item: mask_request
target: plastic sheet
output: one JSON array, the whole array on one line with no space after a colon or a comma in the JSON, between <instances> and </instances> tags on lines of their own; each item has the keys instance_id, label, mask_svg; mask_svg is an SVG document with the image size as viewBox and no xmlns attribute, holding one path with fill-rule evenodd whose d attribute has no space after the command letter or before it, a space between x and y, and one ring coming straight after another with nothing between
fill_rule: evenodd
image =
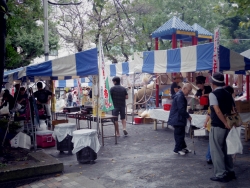
<instances>
[{"instance_id":1,"label":"plastic sheet","mask_svg":"<svg viewBox=\"0 0 250 188\"><path fill-rule=\"evenodd\" d=\"M73 132L73 136L72 143L74 143L74 148L72 152L73 153L75 154L76 153L82 149L88 146L93 149L96 153L98 152L101 146L100 145L99 141L97 137L97 132L96 130L86 129L84 130L78 130Z\"/></svg>"},{"instance_id":2,"label":"plastic sheet","mask_svg":"<svg viewBox=\"0 0 250 188\"><path fill-rule=\"evenodd\" d=\"M60 142L64 140L64 137L65 139L67 135L73 136L73 133L76 129L76 124L72 123L61 123L63 124L59 124L55 126L53 135L51 135L55 138L54 139L58 138L56 139Z\"/></svg>"}]
</instances>

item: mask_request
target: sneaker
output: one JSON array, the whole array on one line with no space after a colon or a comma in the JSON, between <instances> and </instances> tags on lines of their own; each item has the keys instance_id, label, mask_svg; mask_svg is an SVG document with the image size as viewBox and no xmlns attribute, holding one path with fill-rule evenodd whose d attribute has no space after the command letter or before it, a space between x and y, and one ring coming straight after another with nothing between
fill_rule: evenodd
<instances>
[{"instance_id":1,"label":"sneaker","mask_svg":"<svg viewBox=\"0 0 250 188\"><path fill-rule=\"evenodd\" d=\"M129 133L125 130L123 130L124 135L127 136L128 134Z\"/></svg>"},{"instance_id":2,"label":"sneaker","mask_svg":"<svg viewBox=\"0 0 250 188\"><path fill-rule=\"evenodd\" d=\"M185 152L181 151L175 152L174 150L174 154L185 155Z\"/></svg>"},{"instance_id":3,"label":"sneaker","mask_svg":"<svg viewBox=\"0 0 250 188\"><path fill-rule=\"evenodd\" d=\"M185 153L191 153L193 151L188 149L189 148L185 148L181 150Z\"/></svg>"}]
</instances>

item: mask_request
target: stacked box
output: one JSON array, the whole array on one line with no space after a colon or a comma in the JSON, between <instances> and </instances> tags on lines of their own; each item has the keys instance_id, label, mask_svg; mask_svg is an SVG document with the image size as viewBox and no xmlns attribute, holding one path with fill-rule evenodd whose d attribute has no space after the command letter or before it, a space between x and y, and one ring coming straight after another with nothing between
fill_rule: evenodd
<instances>
[{"instance_id":1,"label":"stacked box","mask_svg":"<svg viewBox=\"0 0 250 188\"><path fill-rule=\"evenodd\" d=\"M250 101L235 101L236 108L239 113L245 113L250 112Z\"/></svg>"},{"instance_id":2,"label":"stacked box","mask_svg":"<svg viewBox=\"0 0 250 188\"><path fill-rule=\"evenodd\" d=\"M149 124L153 123L153 119L148 117L144 118L143 119L143 123L145 124Z\"/></svg>"}]
</instances>

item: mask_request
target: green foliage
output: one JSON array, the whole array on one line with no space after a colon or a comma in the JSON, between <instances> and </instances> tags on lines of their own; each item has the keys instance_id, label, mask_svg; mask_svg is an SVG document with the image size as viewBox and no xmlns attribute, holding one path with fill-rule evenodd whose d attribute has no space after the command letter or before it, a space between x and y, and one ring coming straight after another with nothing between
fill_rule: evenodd
<instances>
[{"instance_id":1,"label":"green foliage","mask_svg":"<svg viewBox=\"0 0 250 188\"><path fill-rule=\"evenodd\" d=\"M22 127L18 122L10 122L9 126L9 130L11 133L15 133L16 131ZM6 119L0 119L0 129L5 130L7 129L8 124L8 120Z\"/></svg>"},{"instance_id":2,"label":"green foliage","mask_svg":"<svg viewBox=\"0 0 250 188\"><path fill-rule=\"evenodd\" d=\"M10 69L19 68L17 67L29 65L34 58L41 56L44 52L43 42L44 34L43 24L38 25L39 21L43 20L43 10L42 5L40 0L26 0L23 4L16 5L15 1L8 1L8 5L9 11L13 13L14 15L8 18L7 23L7 31L8 33L6 41L6 50L7 56L5 69ZM58 37L50 31L50 39L49 44L52 49L57 49L58 45ZM49 28L54 27L52 24Z\"/></svg>"},{"instance_id":3,"label":"green foliage","mask_svg":"<svg viewBox=\"0 0 250 188\"><path fill-rule=\"evenodd\" d=\"M244 16L245 18L249 16L250 10L250 1L248 0L231 0L229 1L233 4L235 4L238 6L233 6L231 11L230 12L231 15L237 15ZM245 19L241 21L240 24L241 27L248 28L250 27L250 21L249 19Z\"/></svg>"},{"instance_id":4,"label":"green foliage","mask_svg":"<svg viewBox=\"0 0 250 188\"><path fill-rule=\"evenodd\" d=\"M249 49L250 49L250 41L246 40L236 40L239 39L250 39L250 30L246 28L241 28L239 24L242 21L246 21L246 19L244 17L240 16L236 16L232 17L229 17L224 19L221 23L222 27L223 26L227 39L233 39L235 40L231 40L221 41L222 44L230 49L240 53Z\"/></svg>"}]
</instances>

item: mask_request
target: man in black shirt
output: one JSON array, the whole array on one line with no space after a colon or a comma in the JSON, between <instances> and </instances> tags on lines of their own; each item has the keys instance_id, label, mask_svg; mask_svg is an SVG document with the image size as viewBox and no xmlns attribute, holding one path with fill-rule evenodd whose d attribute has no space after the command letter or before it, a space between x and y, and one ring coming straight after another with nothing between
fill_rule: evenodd
<instances>
[{"instance_id":1,"label":"man in black shirt","mask_svg":"<svg viewBox=\"0 0 250 188\"><path fill-rule=\"evenodd\" d=\"M110 90L110 91L114 106L114 110L112 111L112 115L117 116L118 116L120 112L120 117L122 121L124 135L126 136L128 134L126 130L126 126L125 113L126 101L124 100L128 99L128 94L125 88L120 85L120 78L118 77L114 77L112 80L114 84L114 85ZM116 133L117 136L120 136L119 132L118 123L118 119L119 118L115 119L115 124L117 132Z\"/></svg>"},{"instance_id":2,"label":"man in black shirt","mask_svg":"<svg viewBox=\"0 0 250 188\"><path fill-rule=\"evenodd\" d=\"M171 86L171 97L173 98L174 95L178 92L180 87L179 88L178 84L181 80L180 81L180 76L178 75L177 74L175 78L174 76L173 82Z\"/></svg>"},{"instance_id":3,"label":"man in black shirt","mask_svg":"<svg viewBox=\"0 0 250 188\"><path fill-rule=\"evenodd\" d=\"M46 113L50 121L49 120L49 124L51 124L51 113L50 104L49 104L52 97L54 97L54 95L51 91L43 89L43 85L42 82L38 82L37 85L37 89L39 90L34 93L34 96L37 100L37 104L41 104L45 107Z\"/></svg>"}]
</instances>

